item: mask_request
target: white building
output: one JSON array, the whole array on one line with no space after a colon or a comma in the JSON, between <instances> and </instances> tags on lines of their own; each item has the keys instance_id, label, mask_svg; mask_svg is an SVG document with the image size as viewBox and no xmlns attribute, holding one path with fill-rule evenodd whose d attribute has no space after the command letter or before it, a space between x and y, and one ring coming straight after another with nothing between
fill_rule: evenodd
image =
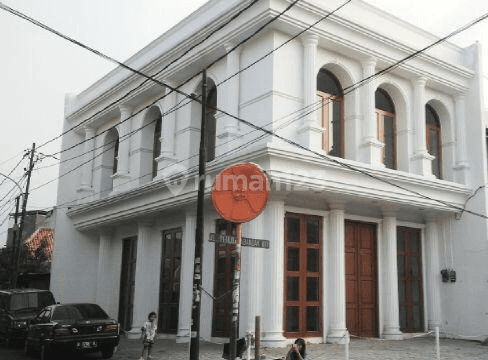
<instances>
[{"instance_id":1,"label":"white building","mask_svg":"<svg viewBox=\"0 0 488 360\"><path fill-rule=\"evenodd\" d=\"M196 174L201 105L183 94L200 94L201 70L221 57L208 71L211 113L208 117L208 189L215 174L237 161L252 161L264 167L272 182L271 198L263 214L244 225L243 236L270 240L270 249L243 248L240 314L240 333L254 329L255 315L261 315L262 341L269 346L280 346L289 338L304 337L317 342L343 342L346 329L358 336L402 339L405 333L427 331L439 326L444 336L484 338L488 335L488 289L487 190L479 187L487 183L486 147L479 44L464 49L445 41L378 76L373 75L434 42L439 38L361 1L356 0L297 37L301 31L341 5L342 1L302 0L246 42L230 51L289 5L291 0L260 1L230 20L251 2L239 0L212 0L129 59L127 64L173 87L180 87L182 95L119 67L78 95L67 97L64 127L63 151L59 182L56 233L51 285L58 301L89 301L98 303L135 335L150 311L158 311L160 331L183 341L189 339L196 212ZM220 220L206 197L203 261L203 288L217 298L230 288L230 248L207 241L211 232L232 232L232 226ZM206 339L228 336L230 297L223 296L216 304L205 293L202 299L201 336ZM223 110L302 145L303 149L254 129L218 110ZM442 269L455 269L456 282L442 282Z\"/></svg>"}]
</instances>

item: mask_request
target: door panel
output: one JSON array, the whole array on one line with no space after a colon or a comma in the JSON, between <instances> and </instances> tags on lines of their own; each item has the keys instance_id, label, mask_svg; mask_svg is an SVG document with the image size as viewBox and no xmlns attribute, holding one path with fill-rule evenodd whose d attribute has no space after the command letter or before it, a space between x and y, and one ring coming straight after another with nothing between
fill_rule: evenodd
<instances>
[{"instance_id":1,"label":"door panel","mask_svg":"<svg viewBox=\"0 0 488 360\"><path fill-rule=\"evenodd\" d=\"M177 333L179 312L180 285L181 269L182 237L182 232L181 228L163 231L162 240L161 271L160 280L159 308L158 327L162 333L176 334Z\"/></svg>"},{"instance_id":2,"label":"door panel","mask_svg":"<svg viewBox=\"0 0 488 360\"><path fill-rule=\"evenodd\" d=\"M119 298L119 307L118 320L122 329L127 330L131 330L133 312L135 283L136 260L137 244L137 237L133 237L131 238L123 239L122 261L121 268L121 274Z\"/></svg>"},{"instance_id":3,"label":"door panel","mask_svg":"<svg viewBox=\"0 0 488 360\"><path fill-rule=\"evenodd\" d=\"M357 222L345 221L345 237L346 283L346 325L351 334L358 336L371 337L376 337L378 333L377 304L377 266L376 243L376 225Z\"/></svg>"},{"instance_id":4,"label":"door panel","mask_svg":"<svg viewBox=\"0 0 488 360\"><path fill-rule=\"evenodd\" d=\"M231 245L215 243L214 291L214 297L217 299L214 303L213 309L212 336L217 337L229 337L231 324L230 319L230 312L232 305L232 298L229 293L232 289L232 279L234 264L233 250L235 246ZM216 233L227 235L236 235L236 225L222 220L216 222Z\"/></svg>"},{"instance_id":5,"label":"door panel","mask_svg":"<svg viewBox=\"0 0 488 360\"><path fill-rule=\"evenodd\" d=\"M400 330L404 332L420 332L424 331L423 292L421 254L421 239L420 230L411 228L401 227L397 227L397 258L399 299L400 323Z\"/></svg>"}]
</instances>

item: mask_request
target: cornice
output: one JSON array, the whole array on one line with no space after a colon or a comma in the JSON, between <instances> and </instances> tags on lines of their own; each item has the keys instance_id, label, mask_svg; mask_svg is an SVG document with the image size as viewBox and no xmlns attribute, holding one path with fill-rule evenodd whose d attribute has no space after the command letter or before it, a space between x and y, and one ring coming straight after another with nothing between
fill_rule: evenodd
<instances>
[{"instance_id":1,"label":"cornice","mask_svg":"<svg viewBox=\"0 0 488 360\"><path fill-rule=\"evenodd\" d=\"M293 151L285 146L278 146L272 143L263 146L247 149L242 153L209 164L207 175L213 176L226 167L235 162L236 158L243 162L252 161L260 164L269 176L272 184L277 182L283 185L304 186L312 191L329 193L354 199L392 203L448 212L453 212L452 208L434 201L414 195L387 185L383 187L371 185L367 181L363 183L353 183L349 174L355 171L316 157L303 151ZM152 182L131 190L74 207L66 213L72 220L76 228L81 231L89 230L101 226L111 226L120 221L139 219L143 216L159 213L166 210L190 206L196 202L197 192L193 187L192 176L197 174L190 174L187 186L180 195L172 196L163 180ZM432 193L442 192L453 199L453 204L461 206L471 193L466 186L448 181L427 179L417 175L386 169L371 169L365 164L349 160L337 159L338 161L369 173L373 176L435 197ZM319 178L303 174L310 166L319 171L340 171L340 176L328 178ZM211 186L210 182L206 188L206 196L208 199ZM295 173L289 172L291 161L297 165L293 167ZM284 170L278 165L287 162L287 166ZM161 194L152 198L153 194Z\"/></svg>"},{"instance_id":2,"label":"cornice","mask_svg":"<svg viewBox=\"0 0 488 360\"><path fill-rule=\"evenodd\" d=\"M363 26L356 24L345 18L339 15L333 14L327 18L327 22L333 22L368 38L375 40L384 45L406 54L412 54L419 50L408 46L398 41L389 38ZM339 38L336 34L330 33L321 28L320 24L308 31L325 38L331 41L340 40L335 42L356 50L365 56L369 56L392 63L400 60L387 58L383 54L374 52L370 49L344 39ZM416 58L435 65L441 68L467 79L473 78L475 74L474 70L469 69L462 65L455 65L439 59L425 53L420 53ZM314 5L303 1L295 5L321 18L329 13L329 12ZM311 25L300 20L296 17L291 17L284 14L278 21L294 26L298 29L302 29ZM426 76L431 77L429 73L419 73L420 70L407 63L400 66L415 73ZM440 39L429 33L422 32L433 42ZM459 52L463 50L450 43L450 48ZM418 30L412 24L404 23Z\"/></svg>"},{"instance_id":3,"label":"cornice","mask_svg":"<svg viewBox=\"0 0 488 360\"><path fill-rule=\"evenodd\" d=\"M242 8L248 4L244 1L233 8L223 16L208 22L203 28L195 28L192 35L178 42L170 49L160 49L160 53L147 60L146 64L135 67L133 62L145 57L151 51L156 51L158 46L170 36L165 33L125 62L131 66L146 74L158 73L161 68L180 56L182 52L204 39L212 32ZM83 116L91 110L99 108L102 102L118 97L120 91L137 88L143 80L139 75L131 73L126 75L122 75L123 68L118 67L96 82L77 96L78 104L71 102L70 107L72 113L66 114L66 118L71 121ZM196 59L218 57L218 50L225 51L221 43L239 42L243 34L259 27L277 13L273 10L268 8L254 15L252 19L247 19L243 25L236 28L225 28L212 37L212 43L203 43L204 49L198 47L187 54L180 60L166 69L154 78L160 81L171 82L172 77L187 66L194 64ZM149 80L144 85L133 92L124 102L130 101L138 95L158 86ZM103 113L109 112L118 104L114 104ZM84 98L88 100L80 105ZM122 77L119 81L116 77ZM105 115L101 113L98 117ZM152 49L147 50L148 46Z\"/></svg>"}]
</instances>

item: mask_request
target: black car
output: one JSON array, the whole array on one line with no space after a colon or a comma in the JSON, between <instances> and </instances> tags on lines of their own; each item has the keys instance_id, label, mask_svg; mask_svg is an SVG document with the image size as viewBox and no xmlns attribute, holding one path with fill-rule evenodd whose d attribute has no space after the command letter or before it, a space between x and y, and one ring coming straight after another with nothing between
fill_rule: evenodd
<instances>
[{"instance_id":1,"label":"black car","mask_svg":"<svg viewBox=\"0 0 488 360\"><path fill-rule=\"evenodd\" d=\"M25 345L26 356L37 351L40 355L41 360L52 358L70 352L77 352L84 353L101 351L103 358L108 359L112 356L119 342L119 326L118 322L110 318L99 305L87 303L80 303L76 304L56 304L45 308L29 323Z\"/></svg>"},{"instance_id":2,"label":"black car","mask_svg":"<svg viewBox=\"0 0 488 360\"><path fill-rule=\"evenodd\" d=\"M8 346L12 341L18 341L23 343L26 335L27 323L37 315L44 307L56 303L51 292L47 290L31 289L12 289L10 290L0 290L0 336Z\"/></svg>"}]
</instances>

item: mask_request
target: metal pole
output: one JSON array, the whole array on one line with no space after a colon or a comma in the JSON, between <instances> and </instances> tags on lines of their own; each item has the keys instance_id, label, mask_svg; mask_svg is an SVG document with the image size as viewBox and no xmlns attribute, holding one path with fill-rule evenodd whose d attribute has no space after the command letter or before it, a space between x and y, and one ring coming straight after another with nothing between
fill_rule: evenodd
<instances>
[{"instance_id":1,"label":"metal pole","mask_svg":"<svg viewBox=\"0 0 488 360\"><path fill-rule=\"evenodd\" d=\"M30 162L29 167L27 173L27 180L25 193L23 197L22 213L21 218L17 239L17 245L18 250L15 256L14 260L15 264L13 282L12 286L15 288L17 287L18 268L19 264L19 259L21 251L22 243L22 235L25 221L27 202L29 191L30 182L32 170L34 166L35 143L32 143L32 149L30 155Z\"/></svg>"},{"instance_id":2,"label":"metal pole","mask_svg":"<svg viewBox=\"0 0 488 360\"><path fill-rule=\"evenodd\" d=\"M190 351L189 356L190 360L199 360L200 320L201 298L201 286L202 282L201 277L203 238L203 218L204 202L205 180L205 162L206 158L205 145L205 131L206 113L207 91L207 86L206 71L204 70L202 74L202 101L200 138L199 159L199 182L197 206L197 220L195 238L194 271L193 276L193 292L192 311L191 332Z\"/></svg>"},{"instance_id":3,"label":"metal pole","mask_svg":"<svg viewBox=\"0 0 488 360\"><path fill-rule=\"evenodd\" d=\"M239 321L239 303L240 297L241 253L242 227L242 223L236 223L236 241L234 253L235 255L234 263L233 280L233 290L232 301L231 318L230 341L230 355L229 360L235 360L236 356L236 351L237 339L239 335L238 331Z\"/></svg>"},{"instance_id":4,"label":"metal pole","mask_svg":"<svg viewBox=\"0 0 488 360\"><path fill-rule=\"evenodd\" d=\"M11 262L10 283L11 284L13 284L14 277L14 273L16 270L16 266L15 262L18 237L18 217L19 209L20 195L16 197L16 208L14 216L13 238L12 246L13 246Z\"/></svg>"},{"instance_id":5,"label":"metal pole","mask_svg":"<svg viewBox=\"0 0 488 360\"><path fill-rule=\"evenodd\" d=\"M260 347L260 316L256 316L255 319L255 355L254 359L257 360L259 359Z\"/></svg>"}]
</instances>

